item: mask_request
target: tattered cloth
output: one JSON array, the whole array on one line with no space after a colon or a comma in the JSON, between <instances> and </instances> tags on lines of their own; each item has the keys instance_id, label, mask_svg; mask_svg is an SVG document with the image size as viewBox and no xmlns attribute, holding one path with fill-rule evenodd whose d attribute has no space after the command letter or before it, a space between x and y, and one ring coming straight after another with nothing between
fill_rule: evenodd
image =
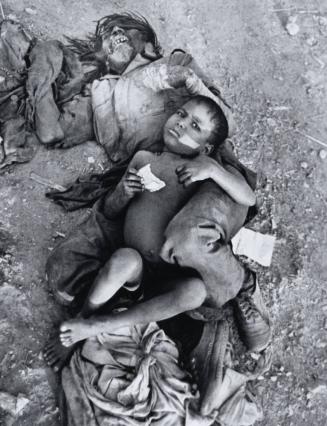
<instances>
[{"instance_id":1,"label":"tattered cloth","mask_svg":"<svg viewBox=\"0 0 327 426\"><path fill-rule=\"evenodd\" d=\"M62 383L67 405L66 425L93 426L118 425L123 426L153 425L168 426L175 426L182 425L189 426L210 425L214 422L213 418L200 416L191 407L195 407L200 395L192 393L190 378L178 365L178 351L175 345L154 322L146 326L137 326L122 328L113 334L102 334L95 338L88 339L80 350L75 351L68 366L62 370Z\"/></svg>"}]
</instances>

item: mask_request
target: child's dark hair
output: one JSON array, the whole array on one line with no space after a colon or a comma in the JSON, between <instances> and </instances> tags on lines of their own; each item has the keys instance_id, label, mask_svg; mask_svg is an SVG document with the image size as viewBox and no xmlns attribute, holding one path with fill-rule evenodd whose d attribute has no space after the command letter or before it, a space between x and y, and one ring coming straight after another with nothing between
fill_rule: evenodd
<instances>
[{"instance_id":1,"label":"child's dark hair","mask_svg":"<svg viewBox=\"0 0 327 426\"><path fill-rule=\"evenodd\" d=\"M218 148L225 140L228 136L228 123L226 118L220 106L212 99L201 95L197 95L193 97L192 96L191 101L195 101L198 104L202 104L206 105L212 114L211 121L215 122L214 123L214 127L208 140L208 142L214 146L214 149Z\"/></svg>"}]
</instances>

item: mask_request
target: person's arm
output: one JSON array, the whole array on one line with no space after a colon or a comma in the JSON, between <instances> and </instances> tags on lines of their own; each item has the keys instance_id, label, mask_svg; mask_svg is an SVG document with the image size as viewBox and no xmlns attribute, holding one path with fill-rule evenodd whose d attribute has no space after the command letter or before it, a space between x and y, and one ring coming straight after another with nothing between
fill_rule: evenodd
<instances>
[{"instance_id":1,"label":"person's arm","mask_svg":"<svg viewBox=\"0 0 327 426\"><path fill-rule=\"evenodd\" d=\"M176 171L179 182L185 186L187 186L194 182L209 179L213 180L218 185L233 199L238 203L246 206L250 206L254 205L256 201L256 197L254 192L247 183L243 176L234 168L228 166L225 168L218 163L213 159L204 155L199 155L199 156L185 163L177 168Z\"/></svg>"},{"instance_id":2,"label":"person's arm","mask_svg":"<svg viewBox=\"0 0 327 426\"><path fill-rule=\"evenodd\" d=\"M134 196L139 193L144 191L143 179L137 174L139 166L140 160L140 153L136 153L128 167L124 175L118 184L113 192L107 195L104 202L104 209L105 215L109 218L114 218L118 216L127 206Z\"/></svg>"},{"instance_id":3,"label":"person's arm","mask_svg":"<svg viewBox=\"0 0 327 426\"><path fill-rule=\"evenodd\" d=\"M196 73L197 72L187 66L167 63L154 63L144 68L141 76L144 86L156 92L168 89L176 89L185 87L191 96L198 95L202 95L210 98L219 105L225 115L228 122L230 136L232 134L235 126L233 117L232 116L232 111L222 99L220 95L216 96L206 85Z\"/></svg>"}]
</instances>

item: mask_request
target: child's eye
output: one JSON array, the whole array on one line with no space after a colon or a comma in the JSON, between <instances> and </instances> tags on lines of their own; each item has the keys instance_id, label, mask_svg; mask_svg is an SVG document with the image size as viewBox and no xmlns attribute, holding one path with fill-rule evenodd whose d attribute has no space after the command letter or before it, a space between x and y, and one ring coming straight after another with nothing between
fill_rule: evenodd
<instances>
[{"instance_id":1,"label":"child's eye","mask_svg":"<svg viewBox=\"0 0 327 426\"><path fill-rule=\"evenodd\" d=\"M181 110L179 110L175 113L181 117L185 117L185 113Z\"/></svg>"},{"instance_id":2,"label":"child's eye","mask_svg":"<svg viewBox=\"0 0 327 426\"><path fill-rule=\"evenodd\" d=\"M194 121L193 120L192 124L191 124L194 129L199 130L200 130L200 128L196 122Z\"/></svg>"}]
</instances>

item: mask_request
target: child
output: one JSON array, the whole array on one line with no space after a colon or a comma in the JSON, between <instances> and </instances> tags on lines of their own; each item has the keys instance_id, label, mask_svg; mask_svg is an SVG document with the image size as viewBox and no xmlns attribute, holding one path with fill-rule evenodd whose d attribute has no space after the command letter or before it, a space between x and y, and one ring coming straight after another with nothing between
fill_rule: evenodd
<instances>
[{"instance_id":1,"label":"child","mask_svg":"<svg viewBox=\"0 0 327 426\"><path fill-rule=\"evenodd\" d=\"M87 319L79 319L68 321L62 324L60 338L63 346L69 346L78 341L97 334L137 323L145 323L164 320L185 311L194 309L202 305L209 295L205 284L195 271L186 270L179 267L177 258L174 265L164 263L160 257L160 251L164 242L164 232L169 222L194 193L200 181L211 179L215 182L237 202L249 206L255 204L255 195L243 178L226 170L216 161L209 156L217 146L223 142L228 134L228 124L220 107L211 99L196 95L167 120L163 130L164 149L160 154L142 150L135 154L125 174L112 194L107 197L105 210L108 217L113 218L119 215L126 208L124 228L124 238L126 247L116 251L98 275L90 292L82 312L84 318L88 317L113 297L118 290L123 287L132 291L138 288L142 280L154 277L162 282L164 292L125 311ZM161 189L155 192L148 191L146 182L142 179L141 169L145 166L149 167Z\"/></svg>"}]
</instances>

